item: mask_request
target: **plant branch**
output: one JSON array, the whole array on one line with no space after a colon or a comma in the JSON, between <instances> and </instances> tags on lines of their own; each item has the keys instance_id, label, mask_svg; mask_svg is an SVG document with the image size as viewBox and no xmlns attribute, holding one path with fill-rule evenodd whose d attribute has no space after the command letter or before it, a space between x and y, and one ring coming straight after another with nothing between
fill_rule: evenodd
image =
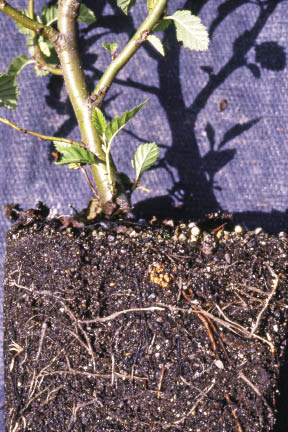
<instances>
[{"instance_id":1,"label":"plant branch","mask_svg":"<svg viewBox=\"0 0 288 432\"><path fill-rule=\"evenodd\" d=\"M4 0L0 0L0 10L12 18L16 22L20 23L26 28L31 30L35 32L39 35L42 35L51 41L52 43L57 44L58 37L59 35L58 31L49 26L46 26L24 15L19 11L11 6Z\"/></svg>"},{"instance_id":2,"label":"plant branch","mask_svg":"<svg viewBox=\"0 0 288 432\"><path fill-rule=\"evenodd\" d=\"M66 88L72 104L80 129L82 140L93 153L101 160L105 160L105 155L102 148L102 141L92 121L92 111L89 105L89 94L87 85L80 61L76 38L76 25L75 23L81 2L81 0L63 0L59 2L58 15L58 27L60 32L59 42L55 47L61 63ZM114 198L112 189L109 181L106 164L90 165L93 178L98 190L101 203L104 213L108 215L112 212L113 202ZM120 184L118 191L118 197L121 190L121 184L113 161L111 159L111 177L114 184ZM128 201L123 192L123 207L129 207Z\"/></svg>"},{"instance_id":3,"label":"plant branch","mask_svg":"<svg viewBox=\"0 0 288 432\"><path fill-rule=\"evenodd\" d=\"M97 98L94 104L100 107L115 77L118 73L127 63L145 41L153 28L162 17L167 4L168 0L158 0L157 4L144 21L139 28L135 34L117 57L113 60L104 73L97 86L93 93L97 96Z\"/></svg>"},{"instance_id":4,"label":"plant branch","mask_svg":"<svg viewBox=\"0 0 288 432\"><path fill-rule=\"evenodd\" d=\"M33 21L34 19L34 0L29 0L28 5L28 10L29 16Z\"/></svg>"},{"instance_id":5,"label":"plant branch","mask_svg":"<svg viewBox=\"0 0 288 432\"><path fill-rule=\"evenodd\" d=\"M60 142L64 142L82 147L86 147L84 143L72 140L65 138L50 136L45 135L25 129L24 129L20 127L8 120L0 117L0 122L1 122L9 126L22 133L27 134L38 137L41 140L55 141Z\"/></svg>"},{"instance_id":6,"label":"plant branch","mask_svg":"<svg viewBox=\"0 0 288 432\"><path fill-rule=\"evenodd\" d=\"M34 57L38 66L42 69L44 69L51 73L55 75L62 75L62 71L61 68L55 67L48 64L43 56L43 55L38 42L38 36L36 31L32 30L31 31L33 38ZM28 5L28 9L29 17L33 20L35 19L34 8L34 0L29 0Z\"/></svg>"},{"instance_id":7,"label":"plant branch","mask_svg":"<svg viewBox=\"0 0 288 432\"><path fill-rule=\"evenodd\" d=\"M59 76L63 76L63 74L60 66L56 67L49 65L44 58L37 39L37 36L34 36L33 40L34 56L36 63L41 67L39 68L44 69L53 74Z\"/></svg>"}]
</instances>

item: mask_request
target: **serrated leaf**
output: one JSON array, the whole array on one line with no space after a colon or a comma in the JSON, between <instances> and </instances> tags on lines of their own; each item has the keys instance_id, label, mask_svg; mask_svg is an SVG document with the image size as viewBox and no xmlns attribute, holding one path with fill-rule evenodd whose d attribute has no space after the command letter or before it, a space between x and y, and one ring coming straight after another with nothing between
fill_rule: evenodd
<instances>
[{"instance_id":1,"label":"serrated leaf","mask_svg":"<svg viewBox=\"0 0 288 432\"><path fill-rule=\"evenodd\" d=\"M102 43L102 47L111 53L113 53L117 50L118 46L118 44L116 43L110 43L112 44L106 43Z\"/></svg>"},{"instance_id":2,"label":"serrated leaf","mask_svg":"<svg viewBox=\"0 0 288 432\"><path fill-rule=\"evenodd\" d=\"M47 6L42 9L41 16L41 21L46 25L50 25L57 21L58 9L58 3L52 5L47 7ZM78 15L77 20L88 24L95 23L96 19L94 12L85 5L82 3L80 6Z\"/></svg>"},{"instance_id":3,"label":"serrated leaf","mask_svg":"<svg viewBox=\"0 0 288 432\"><path fill-rule=\"evenodd\" d=\"M42 9L41 14L41 19L42 23L48 26L52 24L57 21L58 7L58 3L54 4L50 5L52 6L46 6Z\"/></svg>"},{"instance_id":4,"label":"serrated leaf","mask_svg":"<svg viewBox=\"0 0 288 432\"><path fill-rule=\"evenodd\" d=\"M95 154L88 150L82 147L76 145L63 142L53 141L54 145L56 149L59 154L59 159L55 163L56 165L71 164L77 164L77 163L82 165L87 164L96 164L100 161Z\"/></svg>"},{"instance_id":5,"label":"serrated leaf","mask_svg":"<svg viewBox=\"0 0 288 432\"><path fill-rule=\"evenodd\" d=\"M22 55L12 60L10 65L6 74L0 74L0 105L6 108L11 110L15 110L17 105L18 99L18 86L16 80L18 76L21 71L27 64L32 62L26 56Z\"/></svg>"},{"instance_id":6,"label":"serrated leaf","mask_svg":"<svg viewBox=\"0 0 288 432\"><path fill-rule=\"evenodd\" d=\"M95 127L100 133L101 135L105 134L106 126L106 120L104 115L101 110L97 107L95 107L93 111L92 117L93 123Z\"/></svg>"},{"instance_id":7,"label":"serrated leaf","mask_svg":"<svg viewBox=\"0 0 288 432\"><path fill-rule=\"evenodd\" d=\"M15 110L17 105L18 97L18 86L16 82L14 77L12 75L4 74L0 74L0 106L11 110Z\"/></svg>"},{"instance_id":8,"label":"serrated leaf","mask_svg":"<svg viewBox=\"0 0 288 432\"><path fill-rule=\"evenodd\" d=\"M128 122L141 110L146 103L147 103L148 99L145 100L145 101L131 110L129 111L125 111L120 117L116 116L112 121L107 124L105 131L105 136L108 141L111 141Z\"/></svg>"},{"instance_id":9,"label":"serrated leaf","mask_svg":"<svg viewBox=\"0 0 288 432\"><path fill-rule=\"evenodd\" d=\"M16 22L15 23L15 24L19 32L23 34L30 34L31 32L30 30L26 28L23 24ZM28 10L24 9L20 9L19 12L23 14L24 16L29 17L29 13Z\"/></svg>"},{"instance_id":10,"label":"serrated leaf","mask_svg":"<svg viewBox=\"0 0 288 432\"><path fill-rule=\"evenodd\" d=\"M135 183L137 183L142 176L143 172L151 168L155 164L159 157L159 149L156 143L152 141L152 143L141 144L136 150L131 161L131 163L136 175Z\"/></svg>"},{"instance_id":11,"label":"serrated leaf","mask_svg":"<svg viewBox=\"0 0 288 432\"><path fill-rule=\"evenodd\" d=\"M95 22L96 20L95 13L84 4L82 3L79 8L78 21L83 22L87 24L91 24Z\"/></svg>"},{"instance_id":12,"label":"serrated leaf","mask_svg":"<svg viewBox=\"0 0 288 432\"><path fill-rule=\"evenodd\" d=\"M12 60L11 64L9 66L7 74L13 77L16 79L23 68L29 63L31 63L31 60L29 59L24 55L21 55Z\"/></svg>"},{"instance_id":13,"label":"serrated leaf","mask_svg":"<svg viewBox=\"0 0 288 432\"><path fill-rule=\"evenodd\" d=\"M154 35L150 35L147 37L147 41L155 48L155 50L163 56L165 56L165 54L164 47L160 39Z\"/></svg>"},{"instance_id":14,"label":"serrated leaf","mask_svg":"<svg viewBox=\"0 0 288 432\"><path fill-rule=\"evenodd\" d=\"M209 37L208 32L206 28L201 22L200 18L191 14L190 10L180 10L175 12L172 16L164 18L173 20L176 28L176 32L177 40L183 43L184 47L186 47L192 50L203 51L208 49L209 41Z\"/></svg>"},{"instance_id":15,"label":"serrated leaf","mask_svg":"<svg viewBox=\"0 0 288 432\"><path fill-rule=\"evenodd\" d=\"M170 25L171 24L171 20L169 19L162 19L153 27L152 31L155 32L163 31L167 29Z\"/></svg>"},{"instance_id":16,"label":"serrated leaf","mask_svg":"<svg viewBox=\"0 0 288 432\"><path fill-rule=\"evenodd\" d=\"M137 0L117 0L117 6L120 7L123 12L124 12L127 16L131 8L135 5L136 1Z\"/></svg>"}]
</instances>

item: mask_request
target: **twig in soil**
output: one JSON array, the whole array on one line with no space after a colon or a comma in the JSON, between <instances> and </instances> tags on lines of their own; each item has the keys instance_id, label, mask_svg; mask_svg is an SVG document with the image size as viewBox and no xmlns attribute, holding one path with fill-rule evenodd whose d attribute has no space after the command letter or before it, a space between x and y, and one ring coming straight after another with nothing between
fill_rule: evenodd
<instances>
[{"instance_id":1,"label":"twig in soil","mask_svg":"<svg viewBox=\"0 0 288 432\"><path fill-rule=\"evenodd\" d=\"M14 351L15 353L12 358L9 369L11 373L13 371L15 363L15 359L21 354L24 352L24 348L15 342L15 341L11 341L13 342L9 345L9 351L13 352Z\"/></svg>"},{"instance_id":2,"label":"twig in soil","mask_svg":"<svg viewBox=\"0 0 288 432\"><path fill-rule=\"evenodd\" d=\"M99 322L104 322L112 320L123 314L129 313L132 312L148 312L158 311L162 311L166 310L162 307L153 306L151 307L135 308L127 309L115 312L108 316L104 317L98 317L94 319L89 320L77 321L85 324L89 324Z\"/></svg>"},{"instance_id":3,"label":"twig in soil","mask_svg":"<svg viewBox=\"0 0 288 432\"><path fill-rule=\"evenodd\" d=\"M51 297L59 301L64 301L74 300L71 298L65 298L65 299L57 295L46 290L41 290L41 291L34 289L34 285L32 283L32 286L30 288L22 285L12 280L10 283L11 285L23 290L29 292L34 295Z\"/></svg>"},{"instance_id":4,"label":"twig in soil","mask_svg":"<svg viewBox=\"0 0 288 432\"><path fill-rule=\"evenodd\" d=\"M160 377L158 385L157 398L159 399L160 397L162 385L165 372L165 366L162 366Z\"/></svg>"},{"instance_id":5,"label":"twig in soil","mask_svg":"<svg viewBox=\"0 0 288 432\"><path fill-rule=\"evenodd\" d=\"M111 357L111 386L113 386L114 382L115 375L114 371L115 373L115 358L112 352Z\"/></svg>"},{"instance_id":6,"label":"twig in soil","mask_svg":"<svg viewBox=\"0 0 288 432\"><path fill-rule=\"evenodd\" d=\"M227 361L229 362L229 357L221 337L218 333L218 332L215 326L209 317L205 317L205 316L201 314L201 309L195 305L192 305L192 309L197 315L203 324L206 330L212 346L214 352L217 360L219 360L220 359L216 343L213 332L218 335L219 342L223 351ZM185 299L190 303L192 303L190 299L184 291L182 291L182 294Z\"/></svg>"},{"instance_id":7,"label":"twig in soil","mask_svg":"<svg viewBox=\"0 0 288 432\"><path fill-rule=\"evenodd\" d=\"M96 366L94 358L94 355L91 347L85 344L77 334L73 331L69 329L67 329L68 333L70 333L89 354L92 358L92 362L94 371L96 370Z\"/></svg>"},{"instance_id":8,"label":"twig in soil","mask_svg":"<svg viewBox=\"0 0 288 432\"><path fill-rule=\"evenodd\" d=\"M152 348L155 341L156 335L157 334L153 334L153 336L150 344L147 350L147 353L150 354L152 353Z\"/></svg>"},{"instance_id":9,"label":"twig in soil","mask_svg":"<svg viewBox=\"0 0 288 432\"><path fill-rule=\"evenodd\" d=\"M187 414L180 418L179 420L175 421L174 420L174 424L178 424L183 423L186 419L188 417L193 413L199 404L200 403L201 403L206 396L212 389L215 385L216 382L214 378L212 381L212 384L205 389L201 392L199 397L197 398L192 407Z\"/></svg>"},{"instance_id":10,"label":"twig in soil","mask_svg":"<svg viewBox=\"0 0 288 432\"><path fill-rule=\"evenodd\" d=\"M250 339L250 333L247 329L236 322L234 322L227 317L222 310L219 305L215 304L216 307L219 312L224 318L224 320L215 316L201 308L200 307L198 312L192 309L186 309L177 307L163 303L156 303L160 306L168 309L171 311L177 311L187 313L201 314L209 318L213 321L219 324L236 334L241 334ZM266 339L256 334L251 335L256 339L257 339L266 344L270 347L272 354L276 353L275 352L275 348L273 343Z\"/></svg>"},{"instance_id":11,"label":"twig in soil","mask_svg":"<svg viewBox=\"0 0 288 432\"><path fill-rule=\"evenodd\" d=\"M272 285L272 289L269 295L266 299L263 307L259 313L256 320L255 324L252 327L250 333L250 337L252 337L257 329L259 325L261 318L266 309L267 309L270 302L270 301L274 295L279 284L279 282L280 276L276 275L276 274L272 268L267 264L266 264L268 268L274 279Z\"/></svg>"},{"instance_id":12,"label":"twig in soil","mask_svg":"<svg viewBox=\"0 0 288 432\"><path fill-rule=\"evenodd\" d=\"M35 360L36 362L39 358L41 353L43 342L47 328L47 323L45 320L42 325L41 333L40 337L38 350L36 355Z\"/></svg>"},{"instance_id":13,"label":"twig in soil","mask_svg":"<svg viewBox=\"0 0 288 432\"><path fill-rule=\"evenodd\" d=\"M46 399L44 402L44 404L48 404L52 399L51 395L53 394L53 395L53 399L55 399L56 395L54 395L54 393L58 392L62 387L63 389L63 386L61 385L57 387L48 392Z\"/></svg>"},{"instance_id":14,"label":"twig in soil","mask_svg":"<svg viewBox=\"0 0 288 432\"><path fill-rule=\"evenodd\" d=\"M241 370L238 375L254 392L259 396L266 407L270 412L274 417L273 409L272 411L272 409L261 392L260 391L246 376Z\"/></svg>"},{"instance_id":15,"label":"twig in soil","mask_svg":"<svg viewBox=\"0 0 288 432\"><path fill-rule=\"evenodd\" d=\"M61 370L42 372L43 376L62 375L62 374L73 375L81 375L89 377L87 378L91 378L95 377L100 378L111 379L111 374L105 374L82 371L79 371L74 369L71 369L67 370ZM114 375L123 379L136 380L144 382L148 381L148 377L141 377L134 375L133 376L129 375L125 375L114 371Z\"/></svg>"},{"instance_id":16,"label":"twig in soil","mask_svg":"<svg viewBox=\"0 0 288 432\"><path fill-rule=\"evenodd\" d=\"M36 371L37 370L33 369L32 378L29 386L28 395L28 403L29 401L35 392L36 388L39 387L39 389L44 379L43 371L48 368L54 363L64 350L63 348L62 350L58 352L50 362L50 363L40 370L40 371L36 377Z\"/></svg>"},{"instance_id":17,"label":"twig in soil","mask_svg":"<svg viewBox=\"0 0 288 432\"><path fill-rule=\"evenodd\" d=\"M48 391L48 395L50 393L49 390L52 386L53 385L49 385L42 390L31 398L29 399L25 406L20 412L20 414L23 414L28 408L34 400L39 398L41 395L47 391ZM63 386L59 386L57 389L53 389L52 391L57 391Z\"/></svg>"},{"instance_id":18,"label":"twig in soil","mask_svg":"<svg viewBox=\"0 0 288 432\"><path fill-rule=\"evenodd\" d=\"M239 288L235 287L233 287L235 293L240 299L240 295L236 293L242 292L241 293L241 294L247 297L251 300L258 303L263 303L263 299L258 297L255 297L246 292L245 293L242 289L240 290ZM241 297L241 302L244 302L246 306L245 306L246 308L247 304ZM261 290L257 290L257 291L261 291L262 294L262 292ZM249 287L245 287L248 289L249 289ZM263 294L267 294L265 293L263 292Z\"/></svg>"},{"instance_id":19,"label":"twig in soil","mask_svg":"<svg viewBox=\"0 0 288 432\"><path fill-rule=\"evenodd\" d=\"M204 326L206 330L210 341L214 352L217 360L218 358L219 360L219 356L218 352L217 347L214 336L209 325L207 318L202 315L198 309L194 309L194 306L193 309L197 314L198 318L200 319Z\"/></svg>"},{"instance_id":20,"label":"twig in soil","mask_svg":"<svg viewBox=\"0 0 288 432\"><path fill-rule=\"evenodd\" d=\"M19 420L18 418L16 422L13 427L13 425L12 424L9 428L9 432L18 432L20 429L20 424L21 420L23 424L23 429L21 430L26 430L27 423L25 417L23 416L21 416Z\"/></svg>"},{"instance_id":21,"label":"twig in soil","mask_svg":"<svg viewBox=\"0 0 288 432\"><path fill-rule=\"evenodd\" d=\"M202 309L201 309L194 305L192 305L192 309L197 315L204 325L210 340L216 359L219 360L220 358L213 332L217 334L220 342L221 347L223 351L228 362L230 361L229 357L221 337L218 333L216 328L211 320L211 318L206 316L202 314ZM233 408L232 404L231 399L228 393L224 393L225 398L227 402L231 409L232 414L236 422L237 426L237 432L243 432L236 410ZM187 297L183 291L183 296L187 301Z\"/></svg>"},{"instance_id":22,"label":"twig in soil","mask_svg":"<svg viewBox=\"0 0 288 432\"><path fill-rule=\"evenodd\" d=\"M231 399L228 393L225 393L225 398L228 404L231 409L232 414L237 424L237 432L243 432L243 430L238 418L237 412L236 411L233 407L233 405L231 401Z\"/></svg>"},{"instance_id":23,"label":"twig in soil","mask_svg":"<svg viewBox=\"0 0 288 432\"><path fill-rule=\"evenodd\" d=\"M72 413L72 417L70 423L70 427L75 423L77 418L77 414L78 410L92 404L97 403L103 408L104 408L104 406L101 401L100 402L96 397L86 402L80 403L76 404L78 405L73 404Z\"/></svg>"},{"instance_id":24,"label":"twig in soil","mask_svg":"<svg viewBox=\"0 0 288 432\"><path fill-rule=\"evenodd\" d=\"M74 335L81 345L83 345L90 355L92 359L92 362L94 371L96 370L96 366L95 362L94 353L91 345L90 340L86 332L83 328L81 324L81 321L78 320L68 306L62 301L60 301L61 304L65 311L69 316L71 320L81 332L84 337L86 344L84 344L81 340L73 331L69 330L68 331Z\"/></svg>"},{"instance_id":25,"label":"twig in soil","mask_svg":"<svg viewBox=\"0 0 288 432\"><path fill-rule=\"evenodd\" d=\"M28 391L28 400L30 400L34 394L36 389L38 385L39 384L40 384L39 388L40 387L42 382L43 382L43 377L41 377L41 382L38 381L39 376L36 377L36 371L37 370L33 369L31 382L30 383Z\"/></svg>"},{"instance_id":26,"label":"twig in soil","mask_svg":"<svg viewBox=\"0 0 288 432\"><path fill-rule=\"evenodd\" d=\"M246 284L240 283L239 285L246 289L250 291L255 292L259 294L264 295L265 297L267 296L267 292L255 287L247 285ZM242 290L241 291L242 293Z\"/></svg>"},{"instance_id":27,"label":"twig in soil","mask_svg":"<svg viewBox=\"0 0 288 432\"><path fill-rule=\"evenodd\" d=\"M208 323L209 321L210 326L214 332L215 333L217 334L219 341L221 347L223 351L227 361L230 362L230 359L224 344L222 337L222 333L220 332L218 332L218 330L215 326L211 319L207 317Z\"/></svg>"},{"instance_id":28,"label":"twig in soil","mask_svg":"<svg viewBox=\"0 0 288 432\"><path fill-rule=\"evenodd\" d=\"M216 308L225 319L225 321L221 319L216 317L208 312L204 311L201 310L201 313L210 317L211 319L227 328L231 331L237 334L241 333L242 334L246 336L248 338L250 338L250 332L246 328L235 322L234 322L227 317L222 310L219 305L216 305ZM269 345L270 349L273 354L275 353L275 348L273 343L266 339L254 333L252 336L253 337Z\"/></svg>"}]
</instances>

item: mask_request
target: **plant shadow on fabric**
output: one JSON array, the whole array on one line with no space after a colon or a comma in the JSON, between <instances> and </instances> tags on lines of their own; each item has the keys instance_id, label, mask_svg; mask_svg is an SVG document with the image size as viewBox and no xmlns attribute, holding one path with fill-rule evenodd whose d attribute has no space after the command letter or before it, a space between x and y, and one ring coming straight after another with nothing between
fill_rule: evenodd
<instances>
[{"instance_id":1,"label":"plant shadow on fabric","mask_svg":"<svg viewBox=\"0 0 288 432\"><path fill-rule=\"evenodd\" d=\"M152 49L144 45L146 52L158 62L159 87L141 83L131 79L126 80L116 79L115 83L119 86L134 88L157 97L166 115L172 137L172 146L161 145L167 150L157 166L164 168L171 177L173 185L166 195L146 199L135 206L135 213L142 217L150 217L155 214L160 218L170 216L176 218L200 218L209 213L221 210L221 206L217 200L215 190L221 190L215 179L218 172L233 160L238 149L224 147L261 121L260 117L250 119L243 123L236 123L225 132L217 144L215 128L208 120L205 127L209 149L205 154L201 156L196 134L196 123L212 96L235 71L245 68L249 70L255 79L261 79L261 70L282 71L286 68L286 56L283 48L275 40L257 44L256 40L279 4L285 0L268 1L264 0L225 0L216 10L216 15L209 28L211 41L217 29L230 14L237 13L237 9L250 4L257 5L259 10L257 18L252 25L234 40L232 55L226 59L218 72L214 72L213 67L204 65L200 68L208 75L207 83L199 92L190 106L185 105L180 77L180 49L175 42L174 31L167 30L163 40L170 48L164 58L159 58ZM112 31L116 34L126 33L130 38L135 30L132 19L121 14L113 1L101 2L100 6L91 1L86 4L93 9L97 18L97 24L103 33L88 36L95 24L80 32L81 51L86 51L103 35ZM287 212L274 211L270 213L257 211L234 214L235 221L243 223L246 227L251 229L261 225L269 232L276 232L284 229L287 222ZM59 78L53 77L50 82L50 92L46 101L60 114L67 114L67 109L70 115L57 132L57 135L69 134L76 125L72 110L66 102L59 102L61 87ZM84 68L92 72L91 85L103 73L95 66L96 54L87 54L84 60ZM183 7L197 14L211 0L195 1L187 0ZM108 2L115 14L103 16L103 9ZM248 62L248 53L253 48L255 52L255 62ZM119 94L115 93L105 101L104 107ZM175 208L174 202L180 203L181 210ZM168 90L170 88L173 92L173 98Z\"/></svg>"},{"instance_id":2,"label":"plant shadow on fabric","mask_svg":"<svg viewBox=\"0 0 288 432\"><path fill-rule=\"evenodd\" d=\"M139 212L144 212L145 208L156 213L160 210L166 212L165 207L174 196L182 204L188 217L202 217L206 214L221 209L214 192L218 187L215 183L215 176L219 170L232 160L236 153L237 149L225 149L226 144L239 136L259 122L262 118L254 118L244 123L237 123L225 132L220 143L216 146L214 126L208 121L206 125L206 132L210 147L209 151L201 157L195 132L195 128L198 117L215 91L237 70L241 68L248 68L255 78L261 78L261 68L280 71L286 67L286 57L283 48L273 41L257 45L256 40L267 21L280 2L259 2L259 15L252 27L236 38L233 44L233 54L224 64L218 72L214 73L213 68L208 66L201 67L208 75L207 84L201 89L190 106L186 108L182 95L179 69L180 65L179 48L172 49L164 59L160 59L158 68L160 85L159 97L162 106L166 113L172 133L172 145L167 151L162 163L168 170L170 166L177 169L179 181L175 181L169 197L162 198L162 203L157 197L137 205ZM274 212L270 214L259 212L246 212L234 216L251 229L261 224L266 229L270 231L283 229L287 220L287 214L279 212ZM219 6L217 15L210 26L209 33L212 40L217 28L228 15L235 12L237 8L251 2L247 1L232 1L228 0ZM203 2L198 2L199 6L189 0L184 7L190 8L197 14L203 6ZM248 63L247 56L250 49L255 47L256 63ZM173 103L167 91L168 87L173 88ZM171 39L174 35L166 34L166 42L172 44ZM170 69L169 76L166 71Z\"/></svg>"},{"instance_id":3,"label":"plant shadow on fabric","mask_svg":"<svg viewBox=\"0 0 288 432\"><path fill-rule=\"evenodd\" d=\"M226 59L218 72L208 65L203 65L201 69L207 74L207 82L195 97L191 105L187 107L183 97L180 75L180 49L176 45L173 31L168 30L163 40L172 48L164 58L156 57L155 53L145 46L146 51L158 62L158 70L159 86L144 84L131 79L125 81L118 78L114 81L120 86L138 89L157 97L166 115L172 137L172 145L167 150L159 165L171 175L173 186L167 195L148 199L136 205L135 210L138 215L149 217L155 214L160 217L196 218L222 209L215 195L215 189L219 188L215 180L217 173L234 159L237 149L224 147L260 122L261 118L252 118L244 123L236 123L223 133L222 138L217 142L215 128L211 122L207 120L205 128L209 149L206 154L201 155L196 135L196 123L211 97L233 73L244 68L248 69L254 78L261 79L262 70L283 71L286 66L286 56L284 50L276 41L256 42L258 37L277 7L283 0L253 0L225 0L216 11L216 15L209 28L209 33L212 40L217 29L230 14L236 13L238 8L251 4L259 6L259 13L253 24L234 40L232 55ZM103 29L102 33L90 37L89 33L94 26L80 32L81 51L86 51L95 41L106 33L127 33L130 38L134 32L132 19L121 14L115 7L115 1L101 2L96 5L92 0L86 4L93 9L97 18L97 26ZM287 214L275 211L270 213L248 211L234 215L234 220L245 224L250 230L260 225L270 232L278 232L287 226ZM52 77L49 85L50 93L47 97L47 103L61 114L67 114L67 108L70 115L55 135L67 135L77 126L71 110L66 102L59 102L61 90L61 79ZM282 426L288 423L288 416L284 401L288 396L288 391L286 379L288 372L287 368L281 371L282 398L279 404L280 414L276 430L288 430ZM94 74L90 83L101 76L101 71L95 67L96 56L88 53L85 57L84 68ZM197 14L210 1L188 0L183 7ZM103 9L108 2L115 11L115 15L103 16ZM255 52L255 62L248 61L248 53L253 48ZM179 212L172 204L176 200L181 204L183 211ZM173 89L173 100L167 89ZM118 96L114 93L111 98Z\"/></svg>"}]
</instances>

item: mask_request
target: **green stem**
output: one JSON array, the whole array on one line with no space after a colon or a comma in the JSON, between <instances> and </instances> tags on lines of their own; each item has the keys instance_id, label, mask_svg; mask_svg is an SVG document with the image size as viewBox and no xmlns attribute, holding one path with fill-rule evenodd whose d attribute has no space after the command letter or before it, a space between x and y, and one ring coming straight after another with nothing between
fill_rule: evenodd
<instances>
[{"instance_id":1,"label":"green stem","mask_svg":"<svg viewBox=\"0 0 288 432\"><path fill-rule=\"evenodd\" d=\"M25 129L20 127L8 120L0 117L0 122L5 124L22 133L28 134L37 137L42 140L55 141L60 142L64 142L70 144L75 145L86 148L86 147L83 143L76 141L64 138L45 135Z\"/></svg>"},{"instance_id":2,"label":"green stem","mask_svg":"<svg viewBox=\"0 0 288 432\"><path fill-rule=\"evenodd\" d=\"M51 73L58 76L62 76L63 75L61 67L55 67L46 62L45 58L44 58L41 50L39 45L37 36L36 35L33 39L34 57L37 65L42 69L46 70Z\"/></svg>"},{"instance_id":3,"label":"green stem","mask_svg":"<svg viewBox=\"0 0 288 432\"><path fill-rule=\"evenodd\" d=\"M93 153L101 160L105 162L105 154L102 148L102 141L92 121L92 111L89 105L89 94L87 85L80 61L78 51L76 40L76 26L75 22L81 1L79 0L63 0L59 2L58 15L58 26L62 40L56 48L61 64L67 92L71 100L81 133L82 140ZM93 178L99 193L101 203L104 213L108 214L112 211L113 199L113 191L110 184L106 164L104 163L90 166ZM117 173L114 165L111 160L111 175L113 183L118 183ZM126 199L126 206L129 204Z\"/></svg>"},{"instance_id":4,"label":"green stem","mask_svg":"<svg viewBox=\"0 0 288 432\"><path fill-rule=\"evenodd\" d=\"M100 107L115 77L118 73L127 63L140 47L159 20L162 18L164 11L169 0L158 0L156 5L141 25L135 34L121 52L112 62L108 67L101 78L94 92L97 96L97 100L94 104Z\"/></svg>"},{"instance_id":5,"label":"green stem","mask_svg":"<svg viewBox=\"0 0 288 432\"><path fill-rule=\"evenodd\" d=\"M0 10L9 16L17 22L21 24L28 29L35 31L39 35L41 34L52 42L52 43L57 44L59 34L56 30L49 26L46 26L24 15L16 9L11 6L4 0L0 0Z\"/></svg>"},{"instance_id":6,"label":"green stem","mask_svg":"<svg viewBox=\"0 0 288 432\"><path fill-rule=\"evenodd\" d=\"M29 0L28 5L28 10L29 16L33 21L34 19L34 0Z\"/></svg>"}]
</instances>

